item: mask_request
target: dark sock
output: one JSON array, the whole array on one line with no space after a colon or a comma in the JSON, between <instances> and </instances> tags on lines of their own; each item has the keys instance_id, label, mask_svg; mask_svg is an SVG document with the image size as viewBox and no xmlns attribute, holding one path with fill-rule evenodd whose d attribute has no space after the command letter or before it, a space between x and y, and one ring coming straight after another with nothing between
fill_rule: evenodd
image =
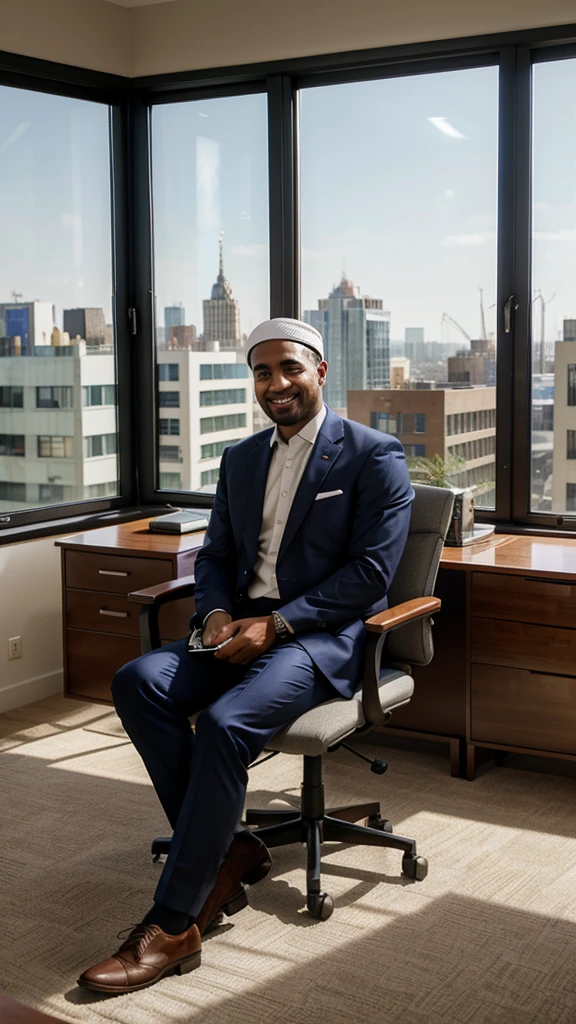
<instances>
[{"instance_id":1,"label":"dark sock","mask_svg":"<svg viewBox=\"0 0 576 1024\"><path fill-rule=\"evenodd\" d=\"M192 926L194 919L185 913L175 910L161 903L156 902L144 917L142 923L145 924L155 924L168 934L172 935L176 935L180 934Z\"/></svg>"}]
</instances>

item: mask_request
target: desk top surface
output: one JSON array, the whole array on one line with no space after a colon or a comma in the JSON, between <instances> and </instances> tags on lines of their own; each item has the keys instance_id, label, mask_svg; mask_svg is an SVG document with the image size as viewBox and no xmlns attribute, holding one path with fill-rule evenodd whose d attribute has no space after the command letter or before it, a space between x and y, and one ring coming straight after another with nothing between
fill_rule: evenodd
<instances>
[{"instance_id":1,"label":"desk top surface","mask_svg":"<svg viewBox=\"0 0 576 1024\"><path fill-rule=\"evenodd\" d=\"M136 554L143 557L152 557L173 556L202 546L205 530L183 534L158 533L149 531L148 524L154 517L146 518L100 528L57 540L55 545L68 549L99 552Z\"/></svg>"},{"instance_id":2,"label":"desk top surface","mask_svg":"<svg viewBox=\"0 0 576 1024\"><path fill-rule=\"evenodd\" d=\"M510 573L562 578L576 578L576 539L535 536L497 534L482 542L461 548L445 547L441 559L441 567L445 569L473 570Z\"/></svg>"},{"instance_id":3,"label":"desk top surface","mask_svg":"<svg viewBox=\"0 0 576 1024\"><path fill-rule=\"evenodd\" d=\"M495 534L486 540L463 548L445 547L441 559L442 569L472 571L476 570L564 578L576 578L576 539L534 536ZM153 533L147 529L151 517L96 529L57 540L57 545L68 549L114 553L132 553L144 557L170 557L203 546L204 531L179 535Z\"/></svg>"}]
</instances>

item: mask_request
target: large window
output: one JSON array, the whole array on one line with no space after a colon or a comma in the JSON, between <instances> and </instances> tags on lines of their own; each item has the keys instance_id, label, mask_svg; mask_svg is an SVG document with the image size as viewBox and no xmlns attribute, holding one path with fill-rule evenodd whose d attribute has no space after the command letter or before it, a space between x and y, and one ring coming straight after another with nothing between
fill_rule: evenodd
<instances>
[{"instance_id":1,"label":"large window","mask_svg":"<svg viewBox=\"0 0 576 1024\"><path fill-rule=\"evenodd\" d=\"M200 391L200 406L207 406L246 403L246 389L221 389L210 391Z\"/></svg>"},{"instance_id":2,"label":"large window","mask_svg":"<svg viewBox=\"0 0 576 1024\"><path fill-rule=\"evenodd\" d=\"M163 104L152 107L152 185L153 189L158 405L161 410L171 407L186 410L187 427L175 457L182 462L181 474L159 472L160 488L214 492L218 469L202 470L201 437L205 432L234 431L226 444L237 442L255 429L253 387L201 389L200 382L248 379L249 373L243 358L243 337L269 315L267 98L264 93ZM204 406L237 405L241 411L233 415L207 418L200 413ZM161 416L159 434L171 433L170 421ZM160 464L167 459L167 447L163 442L156 451Z\"/></svg>"},{"instance_id":3,"label":"large window","mask_svg":"<svg viewBox=\"0 0 576 1024\"><path fill-rule=\"evenodd\" d=\"M0 487L0 529L119 506L138 497L140 505L184 501L209 506L224 449L270 424L256 402L243 353L244 338L258 322L272 316L304 317L324 334L329 370L324 399L341 414L400 438L414 479L472 489L480 520L576 530L576 124L576 31L568 27L492 38L448 41L358 55L339 54L261 67L196 71L191 77L123 81L89 72L51 69L29 59L0 63ZM129 116L128 95L136 98L136 117ZM92 503L71 511L68 502Z\"/></svg>"},{"instance_id":4,"label":"large window","mask_svg":"<svg viewBox=\"0 0 576 1024\"><path fill-rule=\"evenodd\" d=\"M109 108L105 104L0 85L0 220L3 240L0 255L0 436L14 441L0 447L0 514L85 499L86 491L97 480L83 453L82 436L92 432L90 402L85 400L94 380L107 395L109 408L98 423L98 430L117 432L115 400L116 364L114 355ZM112 454L109 467L110 494L117 494L118 459Z\"/></svg>"},{"instance_id":5,"label":"large window","mask_svg":"<svg viewBox=\"0 0 576 1024\"><path fill-rule=\"evenodd\" d=\"M574 288L576 265L576 59L537 63L533 69L533 169L531 331L532 365L532 409L530 507L535 512L571 513L575 511L576 469L574 443L576 427L576 296Z\"/></svg>"},{"instance_id":6,"label":"large window","mask_svg":"<svg viewBox=\"0 0 576 1024\"><path fill-rule=\"evenodd\" d=\"M300 93L301 315L323 333L329 367L325 398L340 413L395 434L406 444L415 478L424 479L438 471L432 455L442 460L446 482L474 487L476 504L493 509L495 501L495 454L484 454L485 473L480 485L468 454L454 457L447 451L448 419L457 392L464 416L474 416L478 410L495 409L497 181L498 151L498 67L485 67L305 89ZM414 444L413 434L428 436L427 444Z\"/></svg>"}]
</instances>

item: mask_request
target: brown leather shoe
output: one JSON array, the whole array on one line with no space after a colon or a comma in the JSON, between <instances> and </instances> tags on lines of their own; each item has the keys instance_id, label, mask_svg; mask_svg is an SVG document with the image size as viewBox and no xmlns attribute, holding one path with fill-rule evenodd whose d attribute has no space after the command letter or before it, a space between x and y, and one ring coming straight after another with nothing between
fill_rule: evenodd
<instances>
[{"instance_id":1,"label":"brown leather shoe","mask_svg":"<svg viewBox=\"0 0 576 1024\"><path fill-rule=\"evenodd\" d=\"M78 980L78 985L98 992L121 994L147 988L169 973L184 974L201 966L201 939L199 929L195 924L179 935L169 935L153 924L138 924L114 955L84 972Z\"/></svg>"},{"instance_id":2,"label":"brown leather shoe","mask_svg":"<svg viewBox=\"0 0 576 1024\"><path fill-rule=\"evenodd\" d=\"M201 934L217 924L222 919L222 912L230 917L248 905L244 884L252 885L261 880L269 873L272 862L270 852L262 841L247 830L235 835L230 851L219 872L214 886L197 918L196 923Z\"/></svg>"}]
</instances>

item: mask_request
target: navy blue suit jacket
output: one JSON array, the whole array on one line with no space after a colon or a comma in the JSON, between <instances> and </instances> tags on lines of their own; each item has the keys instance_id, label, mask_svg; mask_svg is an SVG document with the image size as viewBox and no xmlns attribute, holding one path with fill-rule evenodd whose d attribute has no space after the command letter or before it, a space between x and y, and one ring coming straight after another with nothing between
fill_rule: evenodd
<instances>
[{"instance_id":1,"label":"navy blue suit jacket","mask_svg":"<svg viewBox=\"0 0 576 1024\"><path fill-rule=\"evenodd\" d=\"M397 439L340 417L329 408L304 472L290 512L277 559L277 579L280 596L279 609L314 662L343 696L352 696L358 684L365 638L363 620L387 607L387 592L402 554L408 531L413 495L402 446ZM214 608L223 608L238 619L240 605L245 605L257 554L267 476L272 454L270 428L225 449L209 527L195 564L197 615L202 619ZM316 501L319 492L338 490L343 493Z\"/></svg>"}]
</instances>

